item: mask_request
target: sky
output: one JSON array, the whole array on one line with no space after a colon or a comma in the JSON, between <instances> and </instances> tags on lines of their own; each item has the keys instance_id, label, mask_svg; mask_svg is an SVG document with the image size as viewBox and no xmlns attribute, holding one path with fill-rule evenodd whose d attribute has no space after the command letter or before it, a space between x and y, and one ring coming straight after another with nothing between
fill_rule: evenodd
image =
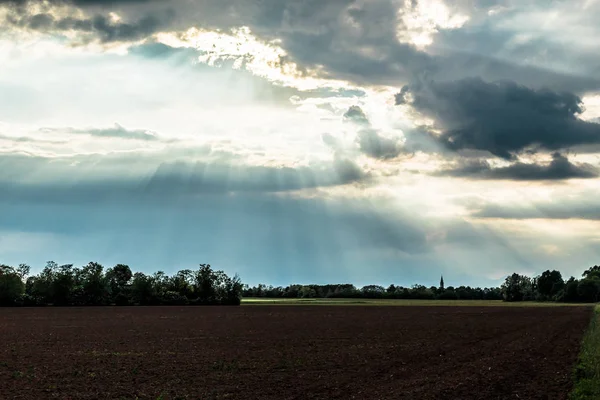
<instances>
[{"instance_id":1,"label":"sky","mask_svg":"<svg viewBox=\"0 0 600 400\"><path fill-rule=\"evenodd\" d=\"M437 285L442 274L447 285L496 286L512 271L533 276L547 269L559 269L566 279L600 262L600 53L600 0L49 0L0 0L0 262L11 265L27 262L36 273L49 261L79 265L96 260L107 266L125 262L135 271L172 273L206 262L251 284L331 283Z\"/></svg>"}]
</instances>

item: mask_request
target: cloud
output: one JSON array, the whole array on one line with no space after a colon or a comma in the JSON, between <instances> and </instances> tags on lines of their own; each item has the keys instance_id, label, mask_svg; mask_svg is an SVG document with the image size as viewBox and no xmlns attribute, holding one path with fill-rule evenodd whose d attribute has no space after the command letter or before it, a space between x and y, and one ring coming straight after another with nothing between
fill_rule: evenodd
<instances>
[{"instance_id":1,"label":"cloud","mask_svg":"<svg viewBox=\"0 0 600 400\"><path fill-rule=\"evenodd\" d=\"M235 268L241 273L265 274L263 280L278 270L282 280L296 281L295 270L304 279L333 279L353 267L347 261L360 265L353 250L369 251L371 261L384 257L380 254L392 254L393 260L380 262L391 265L400 257L431 252L422 227L412 217L379 202L361 197L327 195L319 191L299 190L354 182L368 177L353 163L343 158L311 167L284 167L254 166L232 157L211 162L161 162L161 159L175 158L173 154L114 154L105 156L86 156L63 158L52 158L0 155L0 201L2 212L0 220L0 240L2 244L6 232L52 235L54 245L44 257L76 259L80 256L103 259L114 257L142 268L175 268L183 263L207 259L213 264ZM26 256L25 249L34 250L25 245L12 253L14 257L26 257L20 262L31 262L35 255ZM206 157L213 152L206 148ZM328 275L328 268L336 269Z\"/></svg>"},{"instance_id":2,"label":"cloud","mask_svg":"<svg viewBox=\"0 0 600 400\"><path fill-rule=\"evenodd\" d=\"M424 78L441 80L462 78L475 75L490 79L514 79L522 83L528 82L537 87L546 86L564 89L581 90L592 87L600 87L600 81L591 78L572 76L567 73L558 73L540 68L499 60L489 56L437 49L435 53L421 51L411 43L402 43L397 39L407 33L410 37L417 26L409 27L399 22L399 16L414 8L413 4L407 2L399 11L398 2L390 0L376 0L352 5L350 1L337 1L318 4L311 2L293 2L279 1L274 5L263 2L257 7L247 9L235 2L236 15L248 15L246 22L255 34L265 39L281 38L281 47L287 52L289 61L296 63L303 69L326 78L349 80L361 85L400 85ZM445 32L443 26L436 26L429 21L420 20L421 28L427 31ZM270 6L274 9L267 13L262 10ZM260 17L252 18L257 13Z\"/></svg>"},{"instance_id":3,"label":"cloud","mask_svg":"<svg viewBox=\"0 0 600 400\"><path fill-rule=\"evenodd\" d=\"M597 2L582 0L575 0L571 2L555 2L550 5L544 1L529 1L526 7L519 7L514 3L495 1L494 8L478 7L482 12L478 13L474 10L466 11L473 17L461 29L445 30L436 35L436 47L460 50L465 53L478 54L520 64L548 68L558 71L583 74L582 76L597 76L598 63L595 56L600 48L599 43L593 39L600 33L596 18L600 10ZM553 20L553 24L545 24L549 20ZM493 7L489 2L486 6Z\"/></svg>"},{"instance_id":4,"label":"cloud","mask_svg":"<svg viewBox=\"0 0 600 400\"><path fill-rule=\"evenodd\" d=\"M494 55L462 52L460 40L453 49L448 46L437 47L429 52L419 50L414 44L399 41L399 37L410 36L421 29L435 42L435 36L450 32L459 31L451 16L438 24L427 19L440 17L449 6L443 1L431 6L430 15L414 21L417 25L410 27L398 17L410 16L422 2L404 2L400 7L396 0L376 0L367 2L333 1L323 5L312 2L277 1L277 5L261 2L260 7L249 1L247 9L235 1L231 7L239 12L234 15L248 15L246 22L255 34L266 39L280 38L282 48L289 54L289 60L324 77L345 79L363 85L400 85L420 79L453 80L476 75L489 80L511 79L537 88L547 87L578 92L600 87L600 80L563 71L559 72L531 65L523 65L522 59L501 60ZM452 15L475 14L482 5L464 10ZM271 12L263 12L272 6ZM252 18L257 13L260 17Z\"/></svg>"},{"instance_id":5,"label":"cloud","mask_svg":"<svg viewBox=\"0 0 600 400\"><path fill-rule=\"evenodd\" d=\"M359 106L354 105L349 107L347 111L343 114L344 121L354 123L360 127L357 133L356 142L361 152L370 157L380 159L390 159L396 157L405 151L398 137L394 137L390 138L382 136L378 130L372 128L369 120L367 116ZM321 137L327 145L333 148L337 148L341 145L334 137L329 134L325 134Z\"/></svg>"},{"instance_id":6,"label":"cloud","mask_svg":"<svg viewBox=\"0 0 600 400\"><path fill-rule=\"evenodd\" d=\"M271 45L275 39L286 55L279 60L282 70L294 64L298 72L327 79L350 81L358 85L377 85L398 86L423 78L440 80L459 79L469 76L480 76L488 80L511 79L537 88L546 86L557 89L580 92L600 87L600 80L590 77L555 71L529 65L521 65L520 60L500 60L489 54L468 53L460 50L460 41L454 46L446 45L435 47L436 37L445 33L463 30L462 23L488 7L463 7L441 1L429 5L418 2L399 2L395 0L375 0L367 2L357 2L350 0L336 0L324 2L285 0L223 0L216 3L210 0L200 0L192 2L168 2L167 6L176 11L176 16L163 17L165 2L125 0L119 1L100 0L63 2L57 0L50 4L68 4L88 11L100 8L116 10L125 22L115 22L103 16L98 17L98 24L94 29L93 17L66 20L63 25L87 35L93 30L103 42L147 38L157 31L184 32L193 27L224 32L247 26L258 40ZM32 21L33 15L23 20L22 24L36 26L41 30L58 24L43 14ZM432 52L421 51L414 43L421 43L433 40ZM476 31L470 36L479 37Z\"/></svg>"},{"instance_id":7,"label":"cloud","mask_svg":"<svg viewBox=\"0 0 600 400\"><path fill-rule=\"evenodd\" d=\"M552 161L547 164L526 163L518 162L505 167L493 167L485 160L474 160L461 161L457 167L441 170L434 174L440 176L463 177L474 179L509 180L523 181L550 180L584 179L595 178L599 176L599 172L597 168L589 164L574 164L569 161L567 157L557 152L552 154Z\"/></svg>"},{"instance_id":8,"label":"cloud","mask_svg":"<svg viewBox=\"0 0 600 400\"><path fill-rule=\"evenodd\" d=\"M147 141L156 141L160 138L153 132L139 129L137 130L132 130L128 129L116 123L113 128L96 128L86 129L66 128L62 129L44 128L39 130L50 135L56 132L63 132L71 134L80 134L103 138L117 138L138 140Z\"/></svg>"},{"instance_id":9,"label":"cloud","mask_svg":"<svg viewBox=\"0 0 600 400\"><path fill-rule=\"evenodd\" d=\"M600 208L597 201L598 193L584 193L584 195L580 195L573 198L565 198L558 200L542 202L536 202L532 204L525 204L513 205L509 204L487 203L480 206L475 209L472 214L473 217L482 218L515 219L554 219L561 220L565 219L600 220Z\"/></svg>"},{"instance_id":10,"label":"cloud","mask_svg":"<svg viewBox=\"0 0 600 400\"><path fill-rule=\"evenodd\" d=\"M398 281L413 271L424 271L420 257L426 258L432 251L422 227L410 215L385 207L377 207L362 199L305 198L264 193L239 193L235 195L206 195L191 199L181 198L175 193L158 203L149 202L147 198L141 198L135 203L123 204L108 197L97 199L91 207L72 202L60 204L12 204L3 206L3 217L0 221L0 253L7 262L27 262L36 267L43 264L47 258L79 263L79 259L97 259L109 265L124 262L145 273L160 270L170 271L209 260L211 264L241 275L246 281L288 284L295 282L335 281L339 279L352 282L368 280ZM21 238L33 235L51 236L51 246L40 248L37 241L21 242L22 246L10 247L7 256L5 238L9 232L20 234ZM364 267L367 261L370 266L366 272Z\"/></svg>"},{"instance_id":11,"label":"cloud","mask_svg":"<svg viewBox=\"0 0 600 400\"><path fill-rule=\"evenodd\" d=\"M77 31L92 34L103 43L123 41L130 41L147 38L167 25L174 16L172 9L155 15L146 15L132 22L114 21L111 17L98 14L86 18L69 16L63 17L56 17L50 13L30 14L18 9L7 15L6 22L15 26L45 32Z\"/></svg>"},{"instance_id":12,"label":"cloud","mask_svg":"<svg viewBox=\"0 0 600 400\"><path fill-rule=\"evenodd\" d=\"M152 59L176 58L182 61L196 61L198 57L198 53L195 49L187 48L180 48L172 47L162 43L152 42L147 42L142 44L129 47L127 52L130 54Z\"/></svg>"},{"instance_id":13,"label":"cloud","mask_svg":"<svg viewBox=\"0 0 600 400\"><path fill-rule=\"evenodd\" d=\"M427 117L434 119L436 128L442 131L437 140L449 149L456 150L468 149L488 151L497 156L507 159L513 159L518 154L529 149L561 150L575 146L600 143L600 124L583 121L576 117L582 112L582 101L576 94L565 92L556 92L546 89L535 90L507 81L489 83L477 78L470 78L457 81L416 84L405 87L396 97L396 104L409 103L415 110Z\"/></svg>"},{"instance_id":14,"label":"cloud","mask_svg":"<svg viewBox=\"0 0 600 400\"><path fill-rule=\"evenodd\" d=\"M351 160L336 155L333 161L298 167L280 166L250 165L230 154L217 154L209 149L199 149L193 158L204 157L204 161L184 161L182 154L154 152L143 154L132 153L107 155L93 155L57 158L0 154L0 188L3 194L1 203L35 203L40 201L51 203L93 202L106 198L118 199L129 202L145 198L150 201L160 201L176 195L180 198L191 198L202 195L236 193L278 193L325 187L330 187L368 181L370 176ZM171 161L175 157L182 161Z\"/></svg>"},{"instance_id":15,"label":"cloud","mask_svg":"<svg viewBox=\"0 0 600 400\"><path fill-rule=\"evenodd\" d=\"M349 107L349 109L343 114L343 118L348 121L363 125L371 125L365 113L359 106L354 105Z\"/></svg>"},{"instance_id":16,"label":"cloud","mask_svg":"<svg viewBox=\"0 0 600 400\"><path fill-rule=\"evenodd\" d=\"M321 138L323 142L324 143L329 147L335 150L339 148L340 146L339 140L329 133L326 132L321 135Z\"/></svg>"},{"instance_id":17,"label":"cloud","mask_svg":"<svg viewBox=\"0 0 600 400\"><path fill-rule=\"evenodd\" d=\"M0 4L7 4L16 6L31 5L42 3L49 4L57 4L61 5L66 4L71 4L79 7L94 6L110 6L134 4L148 3L155 0L0 0Z\"/></svg>"},{"instance_id":18,"label":"cloud","mask_svg":"<svg viewBox=\"0 0 600 400\"><path fill-rule=\"evenodd\" d=\"M361 152L371 157L381 159L390 159L398 156L405 151L404 150L398 138L388 138L381 136L375 129L362 129L358 132L357 141Z\"/></svg>"},{"instance_id":19,"label":"cloud","mask_svg":"<svg viewBox=\"0 0 600 400\"><path fill-rule=\"evenodd\" d=\"M5 140L10 142L19 143L35 143L56 144L67 144L67 141L59 140L47 140L25 136L11 136L0 134L0 140Z\"/></svg>"}]
</instances>

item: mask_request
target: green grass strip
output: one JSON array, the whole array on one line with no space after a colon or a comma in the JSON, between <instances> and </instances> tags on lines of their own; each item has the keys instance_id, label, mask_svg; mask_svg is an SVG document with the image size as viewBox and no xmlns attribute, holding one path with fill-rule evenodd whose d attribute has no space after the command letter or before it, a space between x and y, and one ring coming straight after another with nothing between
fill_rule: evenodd
<instances>
[{"instance_id":1,"label":"green grass strip","mask_svg":"<svg viewBox=\"0 0 600 400\"><path fill-rule=\"evenodd\" d=\"M592 320L588 329L584 336L579 357L574 374L574 387L569 400L595 400L600 399L600 306L596 306L594 309Z\"/></svg>"}]
</instances>

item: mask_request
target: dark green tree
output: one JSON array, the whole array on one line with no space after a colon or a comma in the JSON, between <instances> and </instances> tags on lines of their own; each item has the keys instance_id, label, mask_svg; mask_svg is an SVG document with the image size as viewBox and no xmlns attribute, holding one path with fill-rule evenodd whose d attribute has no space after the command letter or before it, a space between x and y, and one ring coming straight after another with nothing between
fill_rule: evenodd
<instances>
[{"instance_id":1,"label":"dark green tree","mask_svg":"<svg viewBox=\"0 0 600 400\"><path fill-rule=\"evenodd\" d=\"M129 266L124 264L117 264L115 267L107 269L105 276L107 283L111 302L117 305L126 305L130 303L130 283L133 276L132 272Z\"/></svg>"},{"instance_id":2,"label":"dark green tree","mask_svg":"<svg viewBox=\"0 0 600 400\"><path fill-rule=\"evenodd\" d=\"M72 264L65 264L55 268L52 272L52 304L60 306L67 306L71 304L73 295L75 290L75 271Z\"/></svg>"},{"instance_id":3,"label":"dark green tree","mask_svg":"<svg viewBox=\"0 0 600 400\"><path fill-rule=\"evenodd\" d=\"M590 278L594 276L599 277L600 279L600 266L596 265L584 271L582 275L585 278Z\"/></svg>"},{"instance_id":4,"label":"dark green tree","mask_svg":"<svg viewBox=\"0 0 600 400\"><path fill-rule=\"evenodd\" d=\"M20 275L14 268L6 265L0 265L0 306L10 306L19 305L23 299L25 287Z\"/></svg>"},{"instance_id":5,"label":"dark green tree","mask_svg":"<svg viewBox=\"0 0 600 400\"><path fill-rule=\"evenodd\" d=\"M564 287L564 281L560 272L555 270L551 271L546 269L536 280L537 286L537 290L540 295L540 300L550 300L560 292Z\"/></svg>"},{"instance_id":6,"label":"dark green tree","mask_svg":"<svg viewBox=\"0 0 600 400\"><path fill-rule=\"evenodd\" d=\"M573 277L570 277L566 282L563 292L562 301L569 302L575 302L579 301L578 289L579 281Z\"/></svg>"},{"instance_id":7,"label":"dark green tree","mask_svg":"<svg viewBox=\"0 0 600 400\"><path fill-rule=\"evenodd\" d=\"M588 302L596 302L599 300L600 290L600 278L597 276L591 275L593 276L588 275L585 279L580 280L577 289L577 293L581 301Z\"/></svg>"},{"instance_id":8,"label":"dark green tree","mask_svg":"<svg viewBox=\"0 0 600 400\"><path fill-rule=\"evenodd\" d=\"M533 300L533 283L530 277L514 273L507 277L501 288L504 300L509 302L529 300Z\"/></svg>"},{"instance_id":9,"label":"dark green tree","mask_svg":"<svg viewBox=\"0 0 600 400\"><path fill-rule=\"evenodd\" d=\"M214 304L215 302L216 293L215 282L216 278L210 264L200 264L200 268L195 275L195 293L197 300L200 304Z\"/></svg>"},{"instance_id":10,"label":"dark green tree","mask_svg":"<svg viewBox=\"0 0 600 400\"><path fill-rule=\"evenodd\" d=\"M136 272L133 276L131 287L131 294L133 302L142 305L148 305L157 304L158 300L156 295L155 290L153 279L151 276L148 276L140 272Z\"/></svg>"},{"instance_id":11,"label":"dark green tree","mask_svg":"<svg viewBox=\"0 0 600 400\"><path fill-rule=\"evenodd\" d=\"M81 298L84 305L103 305L107 303L109 299L109 289L107 280L103 272L103 266L100 264L95 262L91 262L78 271L77 278L77 286L82 292Z\"/></svg>"},{"instance_id":12,"label":"dark green tree","mask_svg":"<svg viewBox=\"0 0 600 400\"><path fill-rule=\"evenodd\" d=\"M390 284L386 290L386 296L390 298L394 298L396 294L396 290L397 290L395 285L393 284Z\"/></svg>"}]
</instances>

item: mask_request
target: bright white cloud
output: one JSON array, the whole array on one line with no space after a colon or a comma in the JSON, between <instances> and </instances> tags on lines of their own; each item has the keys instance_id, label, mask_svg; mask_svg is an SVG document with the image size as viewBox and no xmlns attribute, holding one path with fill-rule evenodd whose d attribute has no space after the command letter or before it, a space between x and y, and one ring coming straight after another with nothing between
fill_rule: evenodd
<instances>
[{"instance_id":1,"label":"bright white cloud","mask_svg":"<svg viewBox=\"0 0 600 400\"><path fill-rule=\"evenodd\" d=\"M457 29L461 27L469 20L469 16L458 13L453 13L445 3L441 0L422 0L415 2L412 0L404 0L404 6L400 8L399 13L400 24L397 35L400 42L410 43L420 48L424 48L433 43L435 34L442 29Z\"/></svg>"},{"instance_id":2,"label":"bright white cloud","mask_svg":"<svg viewBox=\"0 0 600 400\"><path fill-rule=\"evenodd\" d=\"M280 46L280 40L273 40L269 42L262 41L252 34L250 28L243 26L233 29L228 33L192 28L182 34L164 33L157 34L158 41L173 47L192 47L199 51L198 61L214 67L225 65L233 69L249 71L253 74L278 84L295 87L301 90L310 90L324 87L335 88L349 88L350 86L347 82L321 79L313 77L311 71L301 72L295 63L289 61L287 54Z\"/></svg>"},{"instance_id":3,"label":"bright white cloud","mask_svg":"<svg viewBox=\"0 0 600 400\"><path fill-rule=\"evenodd\" d=\"M585 120L596 120L600 121L600 94L594 94L583 97L582 99L585 110L580 117Z\"/></svg>"}]
</instances>

